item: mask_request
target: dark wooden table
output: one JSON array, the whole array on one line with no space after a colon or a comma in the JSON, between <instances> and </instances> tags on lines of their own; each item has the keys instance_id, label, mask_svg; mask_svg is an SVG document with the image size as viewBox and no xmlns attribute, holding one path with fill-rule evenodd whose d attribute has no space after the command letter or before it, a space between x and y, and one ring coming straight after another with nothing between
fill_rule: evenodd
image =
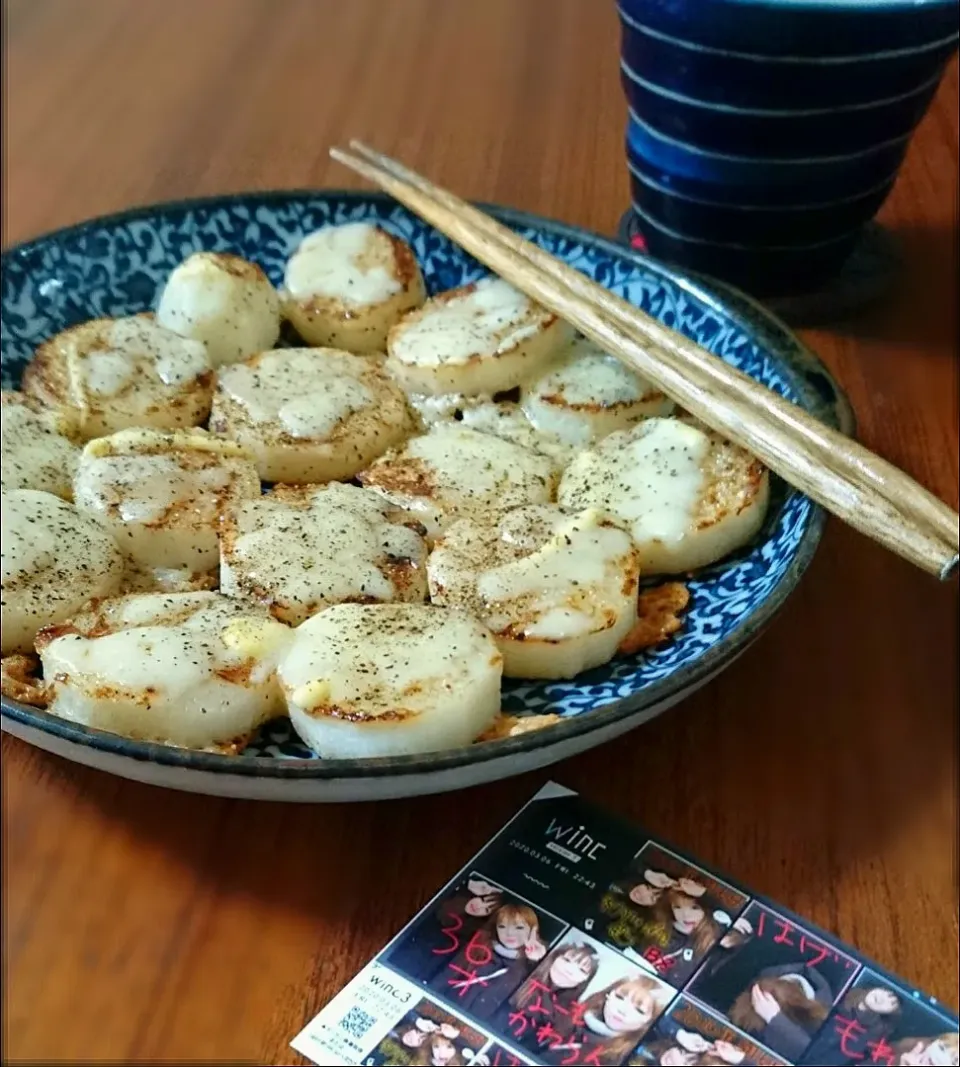
<instances>
[{"instance_id":1,"label":"dark wooden table","mask_svg":"<svg viewBox=\"0 0 960 1067\"><path fill-rule=\"evenodd\" d=\"M957 833L958 585L940 585L837 524L831 524L816 561L782 616L754 648L708 689L629 737L551 770L455 795L374 805L289 807L179 795L111 778L3 738L4 1060L220 1060L293 1063L289 1037L549 775L626 814L824 926L957 1008ZM352 184L326 157L329 143L359 135L467 196L495 200L611 233L627 201L614 5L587 0L18 0L7 9L4 243L131 204L221 191ZM957 224L957 69L954 64L910 151L906 168L882 216L903 243L908 270L892 298L847 325L806 335L850 393L865 441L956 507L958 487Z\"/></svg>"}]
</instances>

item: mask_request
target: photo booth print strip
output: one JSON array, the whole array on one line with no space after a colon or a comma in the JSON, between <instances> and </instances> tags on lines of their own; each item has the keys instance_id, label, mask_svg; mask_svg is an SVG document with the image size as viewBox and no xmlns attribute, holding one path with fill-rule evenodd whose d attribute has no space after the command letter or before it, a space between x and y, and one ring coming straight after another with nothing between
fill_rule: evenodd
<instances>
[{"instance_id":1,"label":"photo booth print strip","mask_svg":"<svg viewBox=\"0 0 960 1067\"><path fill-rule=\"evenodd\" d=\"M454 1055L479 1067L492 1055L543 1065L557 1062L556 1050L522 1047L508 1025L520 989L555 950L579 937L601 959L643 974L632 994L639 1005L652 990L667 992L645 1032L621 1059L601 1058L597 1044L583 1032L583 1048L568 1063L624 1063L649 1054L654 1034L669 1040L674 1012L698 1013L753 1043L753 1051L713 1035L714 1049L700 1054L680 1048L662 1050L678 1062L715 1062L720 1051L747 1066L761 1053L787 1064L958 1064L957 1016L816 927L677 849L594 807L563 786L549 782L292 1041L294 1048L318 1064L360 1065L422 999L487 1039L480 1051L460 1039ZM717 925L702 956L696 952L658 975L657 962L629 945L613 945L603 904L613 888L628 898L636 875L657 890L686 878L685 897L705 902ZM494 953L494 915L503 902L516 906L500 943L500 959L524 957L524 966L492 996L476 1002L439 992L431 936L447 947L485 946L482 956ZM696 910L683 902L675 921L692 928ZM642 890L630 904L642 908L657 895ZM869 986L888 991L860 1004ZM896 995L897 1014L877 1021ZM591 998L590 975L576 1000ZM662 1015L677 990L684 996ZM451 1051L438 1041L440 1060ZM477 897L487 903L465 906Z\"/></svg>"},{"instance_id":2,"label":"photo booth print strip","mask_svg":"<svg viewBox=\"0 0 960 1067\"><path fill-rule=\"evenodd\" d=\"M871 1067L875 1065L960 1063L960 1041L956 1019L927 1002L917 991L912 991L865 966L838 1003L803 1059L802 1063L827 1067Z\"/></svg>"}]
</instances>

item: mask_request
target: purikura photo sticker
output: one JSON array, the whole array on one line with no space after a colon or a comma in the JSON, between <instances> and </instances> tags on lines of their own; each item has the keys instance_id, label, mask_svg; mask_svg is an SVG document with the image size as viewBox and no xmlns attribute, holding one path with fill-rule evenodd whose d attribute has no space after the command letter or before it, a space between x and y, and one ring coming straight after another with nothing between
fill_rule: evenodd
<instances>
[{"instance_id":1,"label":"purikura photo sticker","mask_svg":"<svg viewBox=\"0 0 960 1067\"><path fill-rule=\"evenodd\" d=\"M578 929L571 929L558 941L530 977L516 991L492 1023L513 1045L529 1053L538 1062L555 1065L613 1065L623 1063L676 995L670 986Z\"/></svg>"},{"instance_id":2,"label":"purikura photo sticker","mask_svg":"<svg viewBox=\"0 0 960 1067\"><path fill-rule=\"evenodd\" d=\"M835 1064L960 1065L957 1017L799 918L757 899L642 831L596 809L565 788L552 783L544 787L293 1040L293 1048L322 1066L403 1063L499 1065L738 1064Z\"/></svg>"},{"instance_id":3,"label":"purikura photo sticker","mask_svg":"<svg viewBox=\"0 0 960 1067\"><path fill-rule=\"evenodd\" d=\"M424 997L407 1012L363 1059L363 1067L460 1067L465 1064L482 1065L481 1050L489 1043L486 1035L444 1007Z\"/></svg>"},{"instance_id":4,"label":"purikura photo sticker","mask_svg":"<svg viewBox=\"0 0 960 1067\"><path fill-rule=\"evenodd\" d=\"M831 1067L922 1065L960 1065L960 1039L956 1019L938 1010L870 968L864 968L837 1005L803 1059L803 1063Z\"/></svg>"},{"instance_id":5,"label":"purikura photo sticker","mask_svg":"<svg viewBox=\"0 0 960 1067\"><path fill-rule=\"evenodd\" d=\"M730 1065L734 1067L774 1067L788 1063L724 1020L701 1005L693 1003L684 997L679 997L629 1059L629 1065L657 1065L661 1067L694 1067L698 1065Z\"/></svg>"},{"instance_id":6,"label":"purikura photo sticker","mask_svg":"<svg viewBox=\"0 0 960 1067\"><path fill-rule=\"evenodd\" d=\"M428 983L452 959L460 953L471 940L487 923L507 897L503 888L479 872L471 871L428 905L423 911L381 955L382 960L416 982Z\"/></svg>"},{"instance_id":7,"label":"purikura photo sticker","mask_svg":"<svg viewBox=\"0 0 960 1067\"><path fill-rule=\"evenodd\" d=\"M692 975L706 955L728 933L749 899L743 892L654 842L650 842L639 851L626 871L611 884L600 900L599 936L632 959L649 968L679 989Z\"/></svg>"},{"instance_id":8,"label":"purikura photo sticker","mask_svg":"<svg viewBox=\"0 0 960 1067\"><path fill-rule=\"evenodd\" d=\"M508 891L478 871L473 871L446 893L390 945L381 958L414 981L418 981L455 1006L456 1010L487 1023L496 1017L511 994L525 981L547 954L550 947L568 926L565 922L522 897Z\"/></svg>"},{"instance_id":9,"label":"purikura photo sticker","mask_svg":"<svg viewBox=\"0 0 960 1067\"><path fill-rule=\"evenodd\" d=\"M686 988L687 993L723 1014L732 1024L790 1062L799 1061L860 969L858 960L824 939L756 901L741 914L729 938L722 939Z\"/></svg>"}]
</instances>

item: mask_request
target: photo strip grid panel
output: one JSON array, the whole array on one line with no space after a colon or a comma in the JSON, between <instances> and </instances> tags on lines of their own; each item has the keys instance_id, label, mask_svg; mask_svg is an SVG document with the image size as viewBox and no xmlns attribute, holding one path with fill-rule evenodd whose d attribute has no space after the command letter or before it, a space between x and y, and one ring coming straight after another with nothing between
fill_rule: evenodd
<instances>
[{"instance_id":1,"label":"photo strip grid panel","mask_svg":"<svg viewBox=\"0 0 960 1067\"><path fill-rule=\"evenodd\" d=\"M850 1065L960 1064L957 1019L933 1000L893 977L832 936L629 824L591 806L570 790L552 783L543 788L292 1041L293 1047L317 1064L380 1065L538 1064L553 1067L632 1064Z\"/></svg>"}]
</instances>

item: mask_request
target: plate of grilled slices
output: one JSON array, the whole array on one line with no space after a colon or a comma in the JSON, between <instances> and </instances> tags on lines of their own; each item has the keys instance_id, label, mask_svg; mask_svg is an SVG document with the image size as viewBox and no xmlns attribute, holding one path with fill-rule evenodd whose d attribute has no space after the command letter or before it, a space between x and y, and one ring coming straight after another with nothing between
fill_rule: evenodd
<instances>
[{"instance_id":1,"label":"plate of grilled slices","mask_svg":"<svg viewBox=\"0 0 960 1067\"><path fill-rule=\"evenodd\" d=\"M3 729L39 747L128 778L209 794L298 801L372 800L460 788L547 765L625 733L704 684L747 648L793 590L815 552L825 518L819 508L557 316L491 273L451 240L384 195L342 191L230 195L140 208L65 229L7 250L2 254ZM532 215L487 205L490 216L827 423L849 431L849 407L824 367L787 330L744 296L663 266L598 235Z\"/></svg>"}]
</instances>

